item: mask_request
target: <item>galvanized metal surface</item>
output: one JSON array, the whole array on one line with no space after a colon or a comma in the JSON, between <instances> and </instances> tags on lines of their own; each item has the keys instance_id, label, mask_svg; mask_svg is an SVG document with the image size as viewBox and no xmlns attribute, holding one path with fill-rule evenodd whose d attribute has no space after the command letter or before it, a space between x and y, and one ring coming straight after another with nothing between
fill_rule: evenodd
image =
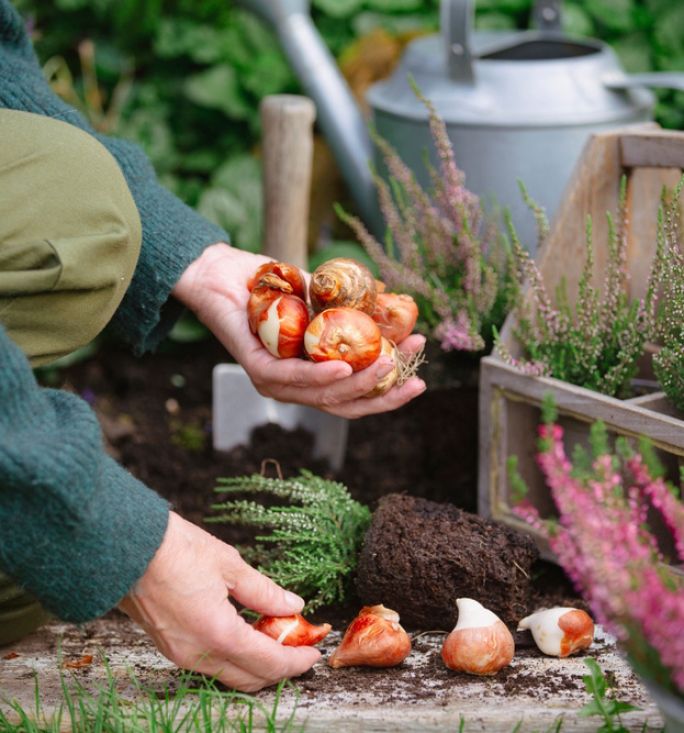
<instances>
[{"instance_id":1,"label":"galvanized metal surface","mask_svg":"<svg viewBox=\"0 0 684 733\"><path fill-rule=\"evenodd\" d=\"M285 715L294 708L297 720L311 733L333 730L340 733L410 731L456 732L463 717L465 733L510 733L520 720L519 733L545 732L562 715L564 733L594 732L600 721L579 715L580 708L590 700L581 679L587 670L580 656L562 660L542 656L529 647L518 652L506 677L479 678L442 672L439 654L443 635L427 633L414 641L414 650L401 668L390 671L378 669L354 670L332 670L322 661L299 684L299 700L293 691L287 692L278 709ZM143 696L130 682L131 671L144 687L161 692L169 685L172 689L177 675L171 664L158 654L141 631L123 616L115 615L77 627L54 622L16 645L0 648L0 698L18 700L27 712L34 709L34 679L37 674L44 713L49 714L61 701L60 661L79 659L83 654L94 655L92 664L65 675L72 676L88 690L95 690L108 678L103 656L123 695L130 699ZM613 641L599 632L590 653L615 684L615 696L638 705L641 710L622 716L628 730L640 731L645 722L651 732L661 725L659 713L642 685L616 650ZM326 654L339 642L339 630L327 638L322 648ZM273 691L258 694L263 703L272 703ZM0 708L8 705L0 699Z\"/></svg>"},{"instance_id":2,"label":"galvanized metal surface","mask_svg":"<svg viewBox=\"0 0 684 733\"><path fill-rule=\"evenodd\" d=\"M367 95L377 131L388 140L423 183L428 183L422 157L427 149L435 162L436 158L427 127L427 112L408 84L410 74L446 121L459 166L466 172L468 187L477 194L512 209L512 217L522 239L533 253L536 249L534 224L519 196L516 179L523 179L533 197L552 215L588 134L651 119L655 99L646 86L683 85L684 75L674 73L629 79L610 47L595 39L566 37L559 32L560 1L538 0L534 14L537 30L517 32L471 32L475 0L441 0L442 33L410 42L400 65L390 79L373 84ZM285 52L306 93L316 101L319 123L333 150L345 180L367 225L380 235L385 227L378 211L375 189L368 164L374 154L363 118L346 83L312 22L307 0L239 0L272 25Z\"/></svg>"}]
</instances>

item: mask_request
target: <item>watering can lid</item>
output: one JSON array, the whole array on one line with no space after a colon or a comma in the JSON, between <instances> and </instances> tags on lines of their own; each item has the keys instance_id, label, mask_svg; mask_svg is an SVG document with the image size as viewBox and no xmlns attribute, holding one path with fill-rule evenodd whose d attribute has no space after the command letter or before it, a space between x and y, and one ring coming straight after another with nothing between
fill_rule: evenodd
<instances>
[{"instance_id":1,"label":"watering can lid","mask_svg":"<svg viewBox=\"0 0 684 733\"><path fill-rule=\"evenodd\" d=\"M416 39L408 45L398 67L390 78L375 84L368 91L368 100L374 111L409 120L426 120L428 112L411 88L410 79L414 79L422 94L433 102L438 113L447 124L506 127L575 125L632 121L637 113L649 113L654 104L653 94L644 87L621 90L609 89L602 80L624 75L618 59L607 45L594 39L568 37L558 31L479 32L469 33L463 45L443 33ZM453 60L453 47L465 58Z\"/></svg>"}]
</instances>

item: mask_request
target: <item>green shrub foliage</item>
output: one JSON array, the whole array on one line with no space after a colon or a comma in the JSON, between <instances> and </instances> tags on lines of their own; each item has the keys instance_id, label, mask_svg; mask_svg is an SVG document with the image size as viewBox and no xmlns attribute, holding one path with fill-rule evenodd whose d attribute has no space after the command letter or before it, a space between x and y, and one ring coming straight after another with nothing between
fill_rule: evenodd
<instances>
[{"instance_id":1,"label":"green shrub foliage","mask_svg":"<svg viewBox=\"0 0 684 733\"><path fill-rule=\"evenodd\" d=\"M270 534L258 534L250 547L240 548L245 558L282 586L306 598L308 611L345 599L364 534L370 523L371 513L367 507L352 499L343 484L321 478L303 469L299 477L288 479L265 477L259 474L220 479L216 492L233 498L212 506L216 514L208 518L209 522L224 523L263 530L270 530Z\"/></svg>"}]
</instances>

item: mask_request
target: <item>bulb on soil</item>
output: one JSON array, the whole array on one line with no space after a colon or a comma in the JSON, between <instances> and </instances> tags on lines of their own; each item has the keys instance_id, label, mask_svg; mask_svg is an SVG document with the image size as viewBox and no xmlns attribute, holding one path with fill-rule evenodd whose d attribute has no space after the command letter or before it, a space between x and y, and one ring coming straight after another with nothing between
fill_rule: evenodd
<instances>
[{"instance_id":1,"label":"bulb on soil","mask_svg":"<svg viewBox=\"0 0 684 733\"><path fill-rule=\"evenodd\" d=\"M449 669L482 676L493 675L512 661L514 654L514 641L511 633L502 621L492 612L473 599L461 598L456 601L459 612L457 624L445 641L442 648L442 657L445 664Z\"/></svg>"},{"instance_id":2,"label":"bulb on soil","mask_svg":"<svg viewBox=\"0 0 684 733\"><path fill-rule=\"evenodd\" d=\"M538 611L522 619L518 625L518 630L530 630L537 646L545 654L552 656L565 657L590 646L594 638L594 624L591 618L585 611L568 607L555 607Z\"/></svg>"},{"instance_id":3,"label":"bulb on soil","mask_svg":"<svg viewBox=\"0 0 684 733\"><path fill-rule=\"evenodd\" d=\"M363 607L357 616L348 627L340 644L330 657L327 663L333 668L356 666L389 667L398 665L407 657L411 649L411 642L409 636L399 623L399 615L394 611L380 605Z\"/></svg>"}]
</instances>

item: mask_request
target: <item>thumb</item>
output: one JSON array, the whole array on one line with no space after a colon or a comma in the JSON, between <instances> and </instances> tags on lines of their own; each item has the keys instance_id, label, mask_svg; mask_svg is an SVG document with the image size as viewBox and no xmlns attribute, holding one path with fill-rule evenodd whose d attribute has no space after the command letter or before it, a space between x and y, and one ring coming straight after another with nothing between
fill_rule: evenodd
<instances>
[{"instance_id":1,"label":"thumb","mask_svg":"<svg viewBox=\"0 0 684 733\"><path fill-rule=\"evenodd\" d=\"M280 616L293 614L301 612L305 601L299 596L284 589L267 577L246 563L234 548L229 547L225 558L224 575L230 594L240 603L246 607L263 614Z\"/></svg>"}]
</instances>

